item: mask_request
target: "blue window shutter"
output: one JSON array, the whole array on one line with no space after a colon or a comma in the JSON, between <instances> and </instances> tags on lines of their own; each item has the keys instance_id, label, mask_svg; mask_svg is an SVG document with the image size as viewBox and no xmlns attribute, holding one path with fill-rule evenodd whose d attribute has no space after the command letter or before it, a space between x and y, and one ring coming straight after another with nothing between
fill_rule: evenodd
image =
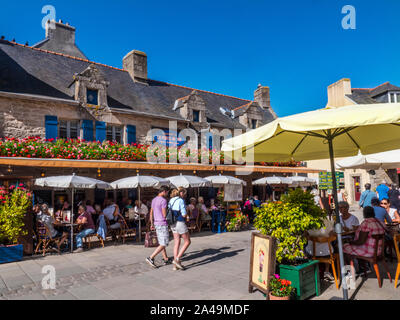
<instances>
[{"instance_id":1,"label":"blue window shutter","mask_svg":"<svg viewBox=\"0 0 400 320\"><path fill-rule=\"evenodd\" d=\"M104 142L102 141L106 140L106 122L96 121L96 141Z\"/></svg>"},{"instance_id":2,"label":"blue window shutter","mask_svg":"<svg viewBox=\"0 0 400 320\"><path fill-rule=\"evenodd\" d=\"M131 125L127 125L127 143L129 144L136 143L136 126Z\"/></svg>"},{"instance_id":3,"label":"blue window shutter","mask_svg":"<svg viewBox=\"0 0 400 320\"><path fill-rule=\"evenodd\" d=\"M58 123L57 116L46 115L45 118L45 135L46 139L55 139L56 141L58 134Z\"/></svg>"},{"instance_id":4,"label":"blue window shutter","mask_svg":"<svg viewBox=\"0 0 400 320\"><path fill-rule=\"evenodd\" d=\"M213 150L213 136L211 133L208 138L209 148L209 150Z\"/></svg>"},{"instance_id":5,"label":"blue window shutter","mask_svg":"<svg viewBox=\"0 0 400 320\"><path fill-rule=\"evenodd\" d=\"M83 120L82 124L83 134L83 139L87 141L93 141L94 136L93 133L93 121L91 120Z\"/></svg>"}]
</instances>

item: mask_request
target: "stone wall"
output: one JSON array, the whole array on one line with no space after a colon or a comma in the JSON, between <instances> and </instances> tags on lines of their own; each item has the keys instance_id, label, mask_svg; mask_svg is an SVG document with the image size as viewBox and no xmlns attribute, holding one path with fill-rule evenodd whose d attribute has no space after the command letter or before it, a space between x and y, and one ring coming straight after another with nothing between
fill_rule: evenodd
<instances>
[{"instance_id":1,"label":"stone wall","mask_svg":"<svg viewBox=\"0 0 400 320\"><path fill-rule=\"evenodd\" d=\"M73 105L66 103L20 99L0 97L0 136L6 136L20 138L31 136L38 136L45 137L45 115L56 115L59 119L74 120L79 120L88 119L95 120L85 109L77 105ZM137 141L144 144L147 133L153 127L169 128L169 120L157 118L157 115L152 116L139 116L131 114L119 113L111 113L100 120L111 124L125 126L129 124L136 126ZM178 129L186 128L186 124L182 122L178 124Z\"/></svg>"}]
</instances>

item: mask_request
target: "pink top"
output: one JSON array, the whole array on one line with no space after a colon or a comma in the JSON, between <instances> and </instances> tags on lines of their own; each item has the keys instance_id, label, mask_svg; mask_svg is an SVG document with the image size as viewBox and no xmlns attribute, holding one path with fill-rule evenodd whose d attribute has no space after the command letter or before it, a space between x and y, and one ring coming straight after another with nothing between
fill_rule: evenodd
<instances>
[{"instance_id":1,"label":"pink top","mask_svg":"<svg viewBox=\"0 0 400 320\"><path fill-rule=\"evenodd\" d=\"M359 237L360 232L368 232L368 237L366 241L363 245L352 245L346 242L343 246L343 251L348 254L353 255L368 257L373 257L374 255L375 240L371 235L385 234L385 229L382 223L378 220L374 218L366 218L362 223L356 231L355 239L356 241ZM381 249L381 244L379 244L377 254L380 255L382 250Z\"/></svg>"}]
</instances>

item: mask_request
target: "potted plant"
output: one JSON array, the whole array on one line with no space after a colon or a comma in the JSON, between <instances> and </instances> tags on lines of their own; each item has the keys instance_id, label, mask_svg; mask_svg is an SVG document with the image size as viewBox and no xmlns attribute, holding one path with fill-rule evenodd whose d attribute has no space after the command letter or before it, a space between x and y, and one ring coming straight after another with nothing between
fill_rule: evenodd
<instances>
[{"instance_id":1,"label":"potted plant","mask_svg":"<svg viewBox=\"0 0 400 320\"><path fill-rule=\"evenodd\" d=\"M307 239L305 235L305 231L313 229L319 229L324 226L323 219L326 215L324 211L314 203L313 195L298 188L289 192L289 194L282 196L282 200L277 202L271 202L264 204L259 208L255 209L256 217L254 221L254 227L263 234L273 236L277 241L276 253L277 269L280 276L290 281L295 289L296 295L296 299L305 299L315 294L319 295L319 284L318 261L305 259L304 248L307 243Z\"/></svg>"},{"instance_id":2,"label":"potted plant","mask_svg":"<svg viewBox=\"0 0 400 320\"><path fill-rule=\"evenodd\" d=\"M0 186L0 263L18 261L22 260L23 252L23 244L17 244L18 238L27 232L23 230L24 226L24 217L27 212L27 210L31 204L31 195L21 184L16 187L13 185L8 189Z\"/></svg>"},{"instance_id":3,"label":"potted plant","mask_svg":"<svg viewBox=\"0 0 400 320\"><path fill-rule=\"evenodd\" d=\"M269 293L269 299L272 300L290 300L291 295L294 290L294 289L291 285L291 281L283 279L281 279L279 275L275 274L270 280L269 285L270 290Z\"/></svg>"},{"instance_id":4,"label":"potted plant","mask_svg":"<svg viewBox=\"0 0 400 320\"><path fill-rule=\"evenodd\" d=\"M243 230L247 228L249 224L249 220L247 215L245 215L242 212L238 213L228 214L227 218L226 227L227 231L230 232L235 231L239 231Z\"/></svg>"}]
</instances>

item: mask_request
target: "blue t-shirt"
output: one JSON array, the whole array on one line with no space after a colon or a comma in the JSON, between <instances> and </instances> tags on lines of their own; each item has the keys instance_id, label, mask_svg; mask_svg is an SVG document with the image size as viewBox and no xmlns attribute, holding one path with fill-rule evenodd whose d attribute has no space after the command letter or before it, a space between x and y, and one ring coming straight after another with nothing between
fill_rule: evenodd
<instances>
[{"instance_id":1,"label":"blue t-shirt","mask_svg":"<svg viewBox=\"0 0 400 320\"><path fill-rule=\"evenodd\" d=\"M386 199L390 198L388 196L389 189L390 191L389 187L384 184L380 184L376 189L377 193L378 193L379 199L380 201L386 198Z\"/></svg>"},{"instance_id":2,"label":"blue t-shirt","mask_svg":"<svg viewBox=\"0 0 400 320\"><path fill-rule=\"evenodd\" d=\"M373 207L375 214L375 218L381 221L381 222L385 222L385 218L388 223L392 223L392 220L385 209L381 207L377 206L375 206Z\"/></svg>"},{"instance_id":3,"label":"blue t-shirt","mask_svg":"<svg viewBox=\"0 0 400 320\"><path fill-rule=\"evenodd\" d=\"M256 207L260 207L261 206L261 202L258 198L257 200L254 200L254 204Z\"/></svg>"},{"instance_id":4,"label":"blue t-shirt","mask_svg":"<svg viewBox=\"0 0 400 320\"><path fill-rule=\"evenodd\" d=\"M375 198L376 198L376 193L370 190L367 190L362 193L359 203L360 206L364 207L371 206L371 200Z\"/></svg>"}]
</instances>

